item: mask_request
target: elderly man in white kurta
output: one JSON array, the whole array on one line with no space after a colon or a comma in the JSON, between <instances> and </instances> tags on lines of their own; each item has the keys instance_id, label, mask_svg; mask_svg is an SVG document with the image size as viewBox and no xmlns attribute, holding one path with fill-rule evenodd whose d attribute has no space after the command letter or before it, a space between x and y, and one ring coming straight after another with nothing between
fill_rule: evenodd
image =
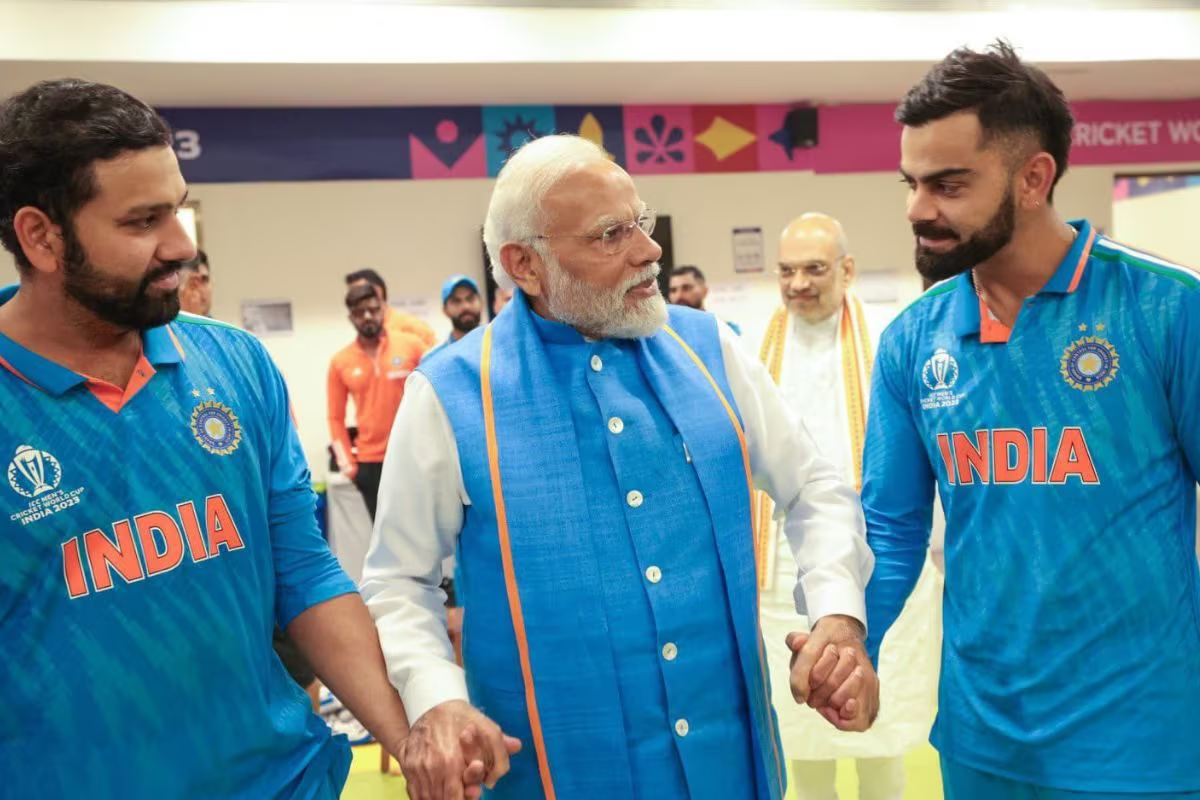
<instances>
[{"instance_id":1,"label":"elderly man in white kurta","mask_svg":"<svg viewBox=\"0 0 1200 800\"><path fill-rule=\"evenodd\" d=\"M790 652L785 642L787 633L808 621L798 619L793 594L797 567L785 537L779 533L771 500L760 493L758 504L760 554L769 560L762 568L761 618L785 758L791 762L797 800L835 800L836 759L856 758L861 800L901 800L905 786L904 753L926 740L934 713L940 641L940 575L929 563L901 618L884 643L880 666L882 701L877 724L865 734L847 734L833 729L812 709L790 701L787 678ZM778 269L783 306L772 317L759 354L789 404L799 414L824 455L854 486L861 488L862 448L874 345L888 320L881 312L863 304L850 287L856 270L841 224L824 214L807 214L790 223L781 237Z\"/></svg>"}]
</instances>

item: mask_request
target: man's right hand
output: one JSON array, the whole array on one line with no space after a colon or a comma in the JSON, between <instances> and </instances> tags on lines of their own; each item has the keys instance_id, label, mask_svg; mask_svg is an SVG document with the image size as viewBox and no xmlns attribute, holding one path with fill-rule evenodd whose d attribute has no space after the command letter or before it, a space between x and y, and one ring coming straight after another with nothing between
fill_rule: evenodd
<instances>
[{"instance_id":1,"label":"man's right hand","mask_svg":"<svg viewBox=\"0 0 1200 800\"><path fill-rule=\"evenodd\" d=\"M399 759L411 800L471 800L481 795L480 783L490 788L510 769L509 757L521 749L520 741L504 734L495 723L464 701L456 700L446 702L432 708L417 720L400 748Z\"/></svg>"}]
</instances>

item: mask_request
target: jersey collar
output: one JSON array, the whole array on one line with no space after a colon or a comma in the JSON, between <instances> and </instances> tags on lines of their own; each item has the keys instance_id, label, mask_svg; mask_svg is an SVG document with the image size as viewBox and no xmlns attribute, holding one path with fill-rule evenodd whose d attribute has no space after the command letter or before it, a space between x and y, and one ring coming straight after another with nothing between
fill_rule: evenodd
<instances>
[{"instance_id":1,"label":"jersey collar","mask_svg":"<svg viewBox=\"0 0 1200 800\"><path fill-rule=\"evenodd\" d=\"M47 359L0 334L0 364L27 382L52 395L58 396L87 381L86 376ZM183 350L170 324L146 330L143 334L143 353L147 361L156 367L183 362ZM12 285L0 289L0 306L9 301L16 294L18 286Z\"/></svg>"},{"instance_id":2,"label":"jersey collar","mask_svg":"<svg viewBox=\"0 0 1200 800\"><path fill-rule=\"evenodd\" d=\"M1040 291L1040 295L1054 294L1063 295L1072 293L1078 288L1086 269L1096 235L1094 228L1085 220L1076 220L1069 223L1078 233L1070 249L1048 282ZM983 315L988 313L984 305L977 295L969 272L965 272L956 277L954 318L955 330L960 337L980 334Z\"/></svg>"}]
</instances>

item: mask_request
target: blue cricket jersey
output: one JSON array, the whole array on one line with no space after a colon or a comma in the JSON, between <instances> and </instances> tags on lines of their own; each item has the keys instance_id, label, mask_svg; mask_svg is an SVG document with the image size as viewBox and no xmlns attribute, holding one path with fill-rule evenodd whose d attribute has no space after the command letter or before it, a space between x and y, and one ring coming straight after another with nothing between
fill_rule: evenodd
<instances>
[{"instance_id":1,"label":"blue cricket jersey","mask_svg":"<svg viewBox=\"0 0 1200 800\"><path fill-rule=\"evenodd\" d=\"M1076 242L1044 289L1024 302L1011 332L989 315L967 273L932 287L884 332L876 362L865 451L863 503L876 566L866 594L872 658L917 579L927 546L935 481L946 515L944 641L938 718L931 739L945 757L984 771L1037 785L1091 792L1158 792L1200 790L1200 575L1196 555L1196 468L1200 463L1200 279L1192 272L1100 237L1087 222L1076 222Z\"/></svg>"},{"instance_id":2,"label":"blue cricket jersey","mask_svg":"<svg viewBox=\"0 0 1200 800\"><path fill-rule=\"evenodd\" d=\"M223 324L182 314L174 323L144 332L142 359L126 389L100 383L49 361L0 335L0 467L5 470L0 490L0 756L6 798L121 800L204 798L313 799L343 784L351 756L345 737L333 737L272 650L273 625L285 626L307 608L355 589L330 553L316 525L310 476L292 423L284 381L255 338ZM0 304L15 295L11 287L0 291Z\"/></svg>"}]
</instances>

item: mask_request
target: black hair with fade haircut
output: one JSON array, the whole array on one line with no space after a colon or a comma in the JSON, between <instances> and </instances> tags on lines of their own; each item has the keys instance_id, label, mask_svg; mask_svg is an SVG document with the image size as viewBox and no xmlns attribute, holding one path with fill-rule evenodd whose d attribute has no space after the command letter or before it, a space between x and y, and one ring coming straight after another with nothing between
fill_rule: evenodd
<instances>
[{"instance_id":1,"label":"black hair with fade haircut","mask_svg":"<svg viewBox=\"0 0 1200 800\"><path fill-rule=\"evenodd\" d=\"M962 111L972 111L977 115L982 131L981 147L999 139L1029 136L1036 140L1040 149L1053 157L1057 170L1047 198L1052 201L1054 188L1067 170L1074 118L1064 94L1042 70L1021 60L1008 42L1000 39L983 52L962 48L954 50L907 93L895 112L895 120L908 127L919 127Z\"/></svg>"},{"instance_id":2,"label":"black hair with fade haircut","mask_svg":"<svg viewBox=\"0 0 1200 800\"><path fill-rule=\"evenodd\" d=\"M670 272L670 277L682 275L692 275L698 281L703 283L706 279L703 273L698 267L691 265L683 265L675 268Z\"/></svg>"},{"instance_id":3,"label":"black hair with fade haircut","mask_svg":"<svg viewBox=\"0 0 1200 800\"><path fill-rule=\"evenodd\" d=\"M42 81L7 99L0 107L0 241L13 255L21 271L33 268L17 238L13 218L22 207L33 207L43 211L52 222L71 231L73 217L98 191L93 167L95 162L111 160L127 152L172 145L172 134L166 122L148 105L116 87L71 78Z\"/></svg>"},{"instance_id":4,"label":"black hair with fade haircut","mask_svg":"<svg viewBox=\"0 0 1200 800\"><path fill-rule=\"evenodd\" d=\"M347 292L345 298L345 304L348 309L353 310L355 306L364 301L370 299L379 299L374 286L368 283L352 286Z\"/></svg>"},{"instance_id":5,"label":"black hair with fade haircut","mask_svg":"<svg viewBox=\"0 0 1200 800\"><path fill-rule=\"evenodd\" d=\"M387 299L387 286L382 277L375 270L367 268L352 272L345 276L345 284L350 285L365 280L369 284L379 288L384 298Z\"/></svg>"}]
</instances>

